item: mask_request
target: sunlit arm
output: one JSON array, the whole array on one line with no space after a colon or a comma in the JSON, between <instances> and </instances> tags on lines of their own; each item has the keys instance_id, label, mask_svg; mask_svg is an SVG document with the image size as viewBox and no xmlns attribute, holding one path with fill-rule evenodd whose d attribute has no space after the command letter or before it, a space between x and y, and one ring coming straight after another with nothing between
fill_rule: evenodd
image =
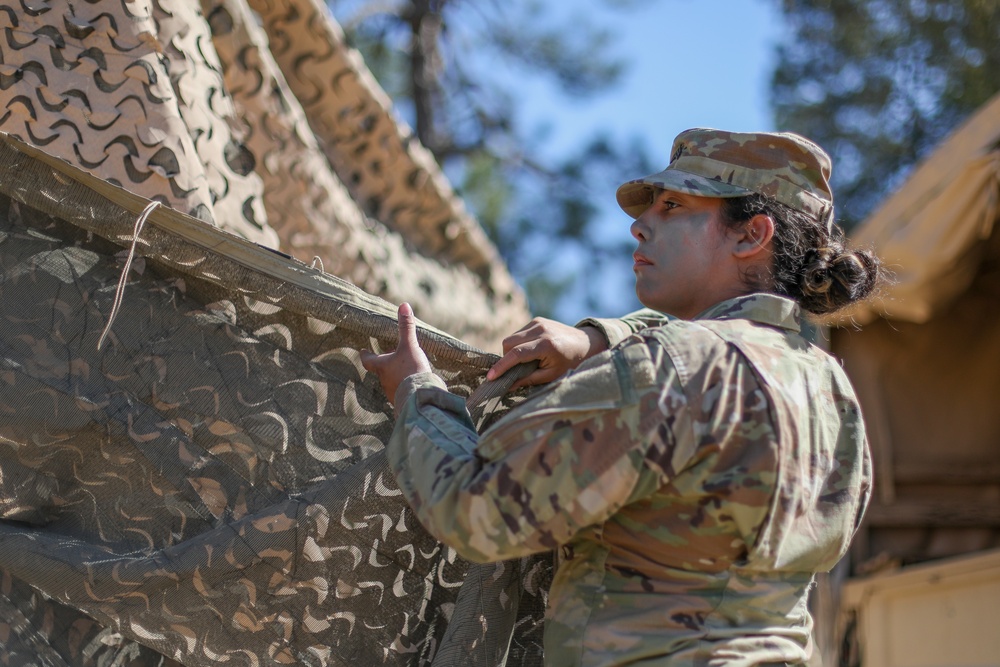
<instances>
[{"instance_id":1,"label":"sunlit arm","mask_svg":"<svg viewBox=\"0 0 1000 667\"><path fill-rule=\"evenodd\" d=\"M387 450L389 462L406 499L430 533L471 561L490 562L552 549L568 541L583 528L604 521L627 502L658 487L664 481L643 464L651 431L662 422L647 352L635 355L618 350L602 354L513 411L479 437L475 430L461 397L448 393L442 380L429 372L409 376L398 389L395 400L401 411Z\"/></svg>"}]
</instances>

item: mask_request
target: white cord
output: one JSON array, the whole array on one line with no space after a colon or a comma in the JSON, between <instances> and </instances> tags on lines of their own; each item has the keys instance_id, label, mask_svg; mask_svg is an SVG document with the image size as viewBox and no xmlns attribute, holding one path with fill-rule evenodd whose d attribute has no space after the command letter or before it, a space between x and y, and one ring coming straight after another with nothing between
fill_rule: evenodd
<instances>
[{"instance_id":1,"label":"white cord","mask_svg":"<svg viewBox=\"0 0 1000 667\"><path fill-rule=\"evenodd\" d=\"M133 237L129 253L119 281L110 315L97 344L97 350L100 351L116 317L122 301L125 286L141 230L152 211L162 204L158 201L151 201L145 208L137 220L134 228Z\"/></svg>"}]
</instances>

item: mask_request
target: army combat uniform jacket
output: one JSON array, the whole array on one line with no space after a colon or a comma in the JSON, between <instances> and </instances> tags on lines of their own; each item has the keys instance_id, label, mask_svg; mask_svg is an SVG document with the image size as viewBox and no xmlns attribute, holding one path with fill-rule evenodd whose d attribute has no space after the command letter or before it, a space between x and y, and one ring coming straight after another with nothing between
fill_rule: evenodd
<instances>
[{"instance_id":1,"label":"army combat uniform jacket","mask_svg":"<svg viewBox=\"0 0 1000 667\"><path fill-rule=\"evenodd\" d=\"M388 448L389 461L406 498L429 531L472 561L497 561L555 548L559 561L550 592L543 645L547 666L802 664L809 656L811 620L806 604L814 573L829 570L845 552L869 497L871 467L859 407L852 388L836 361L801 337L798 304L775 295L757 294L721 302L693 321L673 320L641 330L648 320L625 321L624 327L640 329L545 388L478 436L460 397L448 393L438 376L427 373L408 377L396 395L399 418Z\"/></svg>"}]
</instances>

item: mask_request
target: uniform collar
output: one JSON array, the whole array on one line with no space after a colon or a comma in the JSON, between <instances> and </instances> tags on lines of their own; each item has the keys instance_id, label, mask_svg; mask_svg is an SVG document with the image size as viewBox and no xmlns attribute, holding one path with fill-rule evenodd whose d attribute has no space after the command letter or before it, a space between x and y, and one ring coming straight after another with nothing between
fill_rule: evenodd
<instances>
[{"instance_id":1,"label":"uniform collar","mask_svg":"<svg viewBox=\"0 0 1000 667\"><path fill-rule=\"evenodd\" d=\"M801 309L794 300L773 294L763 293L755 293L720 302L700 314L694 320L709 319L723 320L734 319L745 319L799 333L801 329Z\"/></svg>"}]
</instances>

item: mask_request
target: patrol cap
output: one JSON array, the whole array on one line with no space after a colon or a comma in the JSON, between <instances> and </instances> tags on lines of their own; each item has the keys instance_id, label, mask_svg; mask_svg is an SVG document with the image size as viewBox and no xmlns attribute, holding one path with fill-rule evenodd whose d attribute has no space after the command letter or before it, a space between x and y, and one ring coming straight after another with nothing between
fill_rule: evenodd
<instances>
[{"instance_id":1,"label":"patrol cap","mask_svg":"<svg viewBox=\"0 0 1000 667\"><path fill-rule=\"evenodd\" d=\"M698 127L681 133L674 141L669 165L661 172L622 184L617 191L617 200L622 209L634 219L642 214L652 201L655 188L698 196L725 198L741 197L755 193L766 195L791 208L826 221L829 229L833 222L833 197L829 182L832 161L821 148L803 137L792 133L740 133Z\"/></svg>"}]
</instances>

